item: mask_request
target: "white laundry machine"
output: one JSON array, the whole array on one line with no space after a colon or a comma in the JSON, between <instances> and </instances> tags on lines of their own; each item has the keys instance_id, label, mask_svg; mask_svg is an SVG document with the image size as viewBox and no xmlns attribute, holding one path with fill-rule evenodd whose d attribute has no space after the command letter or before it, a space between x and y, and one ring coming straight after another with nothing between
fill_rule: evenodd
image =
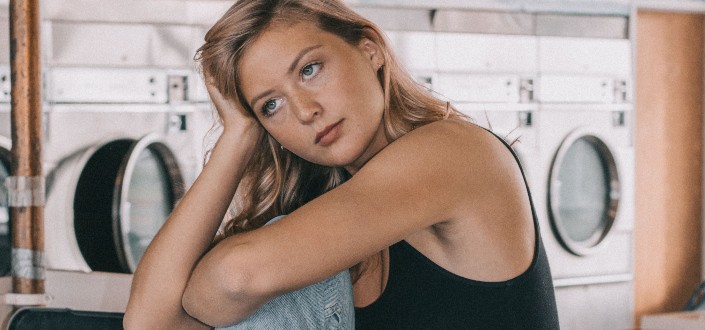
<instances>
[{"instance_id":1,"label":"white laundry machine","mask_svg":"<svg viewBox=\"0 0 705 330\"><path fill-rule=\"evenodd\" d=\"M78 148L56 162L47 176L47 199L45 215L46 251L47 267L51 269L116 272L129 272L133 270L142 252L183 193L185 185L176 157L152 125L165 125L166 121L162 118L161 123L155 114L145 113L134 114L114 113L102 113L52 112L48 127L56 133L62 128L70 130L65 136L46 139L62 144L81 132L79 122L90 123L89 129L115 128L116 122L109 120L116 117L127 117L135 123L127 122L132 128L108 138L104 135L93 141L88 140L85 135L79 141L92 144L85 148ZM48 151L54 145L47 142Z\"/></svg>"},{"instance_id":2,"label":"white laundry machine","mask_svg":"<svg viewBox=\"0 0 705 330\"><path fill-rule=\"evenodd\" d=\"M536 123L538 131L537 143L539 157L532 186L544 244L551 266L561 327L571 329L614 329L631 327L633 318L633 286L634 160L631 121L633 108L629 87L631 79L631 46L627 39L605 39L541 37L539 41L540 74L537 80L537 97L539 108Z\"/></svg>"},{"instance_id":3,"label":"white laundry machine","mask_svg":"<svg viewBox=\"0 0 705 330\"><path fill-rule=\"evenodd\" d=\"M209 107L205 104L171 103L169 99L174 76L180 79L188 75L174 75L171 71L138 69L52 68L47 73L47 99L45 142L45 163L48 170L45 220L47 268L51 269L129 273L133 271L145 249L194 178L201 162L201 154L196 150L205 132L199 130L196 119L210 113Z\"/></svg>"},{"instance_id":4,"label":"white laundry machine","mask_svg":"<svg viewBox=\"0 0 705 330\"><path fill-rule=\"evenodd\" d=\"M633 298L633 176L634 166L628 119L631 109L607 108L600 111L564 107L551 109L543 108L538 124L540 151L539 162L541 170L534 172L533 190L545 248L549 259L554 282L561 325L566 328L622 328L631 326Z\"/></svg>"},{"instance_id":5,"label":"white laundry machine","mask_svg":"<svg viewBox=\"0 0 705 330\"><path fill-rule=\"evenodd\" d=\"M548 110L544 108L539 123L540 158L542 171L538 171L534 188L535 195L543 197L537 201L537 210L546 231L544 239L551 266L556 287L568 286L574 283L581 284L601 283L608 280L631 279L633 211L631 204L633 200L633 149L629 139L630 130L624 117L631 117L631 109L619 108L596 110L574 109L567 108ZM601 279L601 275L621 275L615 278L609 277Z\"/></svg>"},{"instance_id":6,"label":"white laundry machine","mask_svg":"<svg viewBox=\"0 0 705 330\"><path fill-rule=\"evenodd\" d=\"M194 69L193 56L198 46L202 43L204 30L199 26L184 24L171 17L166 20L157 13L136 19L131 14L112 16L102 5L92 8L105 19L98 20L46 4L42 23L42 41L45 125L43 145L47 192L45 216L45 256L48 269L129 273L133 271L144 250L175 204L200 171L203 152L203 138L212 121L207 95ZM66 2L63 6L69 8L74 3Z\"/></svg>"}]
</instances>

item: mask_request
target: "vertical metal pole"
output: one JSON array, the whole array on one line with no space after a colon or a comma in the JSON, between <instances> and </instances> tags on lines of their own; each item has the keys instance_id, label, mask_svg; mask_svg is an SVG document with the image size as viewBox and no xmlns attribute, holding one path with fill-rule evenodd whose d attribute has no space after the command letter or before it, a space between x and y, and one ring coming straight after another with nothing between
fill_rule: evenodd
<instances>
[{"instance_id":1,"label":"vertical metal pole","mask_svg":"<svg viewBox=\"0 0 705 330\"><path fill-rule=\"evenodd\" d=\"M10 196L12 240L12 258L13 292L19 294L44 294L44 283L43 253L44 247L43 217L44 193L42 170L42 136L40 31L39 0L10 0L10 38L11 80L12 84L11 95L12 163L12 182L8 184L13 186L15 196Z\"/></svg>"}]
</instances>

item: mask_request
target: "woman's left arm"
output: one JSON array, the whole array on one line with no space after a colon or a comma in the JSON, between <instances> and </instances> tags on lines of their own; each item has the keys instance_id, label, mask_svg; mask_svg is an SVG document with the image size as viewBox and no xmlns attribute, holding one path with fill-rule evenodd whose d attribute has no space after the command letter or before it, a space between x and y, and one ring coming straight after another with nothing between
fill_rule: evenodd
<instances>
[{"instance_id":1,"label":"woman's left arm","mask_svg":"<svg viewBox=\"0 0 705 330\"><path fill-rule=\"evenodd\" d=\"M192 316L208 324L221 325L231 324L248 316L238 311L253 310L280 294L298 289L320 281L350 267L415 232L432 225L451 220L468 209L461 207L469 200L477 200L484 180L491 180L491 175L477 175L476 169L481 168L493 171L504 171L498 166L486 166L497 160L492 157L506 157L506 150L498 151L497 143L486 143L495 138L478 128L471 128L465 123L444 121L426 125L392 143L375 156L347 182L310 202L275 224L225 239L204 256L193 271L182 300L185 310Z\"/></svg>"}]
</instances>

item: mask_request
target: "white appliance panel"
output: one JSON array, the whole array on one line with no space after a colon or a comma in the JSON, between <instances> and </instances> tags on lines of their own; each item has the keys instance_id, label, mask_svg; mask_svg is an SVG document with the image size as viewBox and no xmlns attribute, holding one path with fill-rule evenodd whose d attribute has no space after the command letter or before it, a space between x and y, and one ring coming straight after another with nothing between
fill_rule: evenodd
<instances>
[{"instance_id":1,"label":"white appliance panel","mask_svg":"<svg viewBox=\"0 0 705 330\"><path fill-rule=\"evenodd\" d=\"M46 91L46 101L54 103L166 103L168 99L167 90L167 73L161 70L147 69L69 68L53 68L47 72L48 80L48 87Z\"/></svg>"},{"instance_id":2,"label":"white appliance panel","mask_svg":"<svg viewBox=\"0 0 705 330\"><path fill-rule=\"evenodd\" d=\"M629 40L623 39L600 39L553 37L539 37L538 45L539 55L539 68L542 73L558 74L605 75L616 77L631 77L632 73L631 64L631 44Z\"/></svg>"},{"instance_id":3,"label":"white appliance panel","mask_svg":"<svg viewBox=\"0 0 705 330\"><path fill-rule=\"evenodd\" d=\"M513 75L477 75L445 73L439 73L433 79L433 83L434 91L443 97L447 98L452 102L472 102L487 103L491 102L508 103L518 103L520 100L520 80L519 76Z\"/></svg>"},{"instance_id":4,"label":"white appliance panel","mask_svg":"<svg viewBox=\"0 0 705 330\"><path fill-rule=\"evenodd\" d=\"M80 23L74 22L51 22L51 27L52 49L50 64L62 66L109 66L132 67L152 66L169 67L188 67L192 65L193 54L193 35L199 35L203 31L187 26L179 26L139 24Z\"/></svg>"},{"instance_id":5,"label":"white appliance panel","mask_svg":"<svg viewBox=\"0 0 705 330\"><path fill-rule=\"evenodd\" d=\"M476 72L499 73L534 73L538 70L537 49L537 41L535 36L479 35L453 33L437 33L437 61L438 69L443 72Z\"/></svg>"},{"instance_id":6,"label":"white appliance panel","mask_svg":"<svg viewBox=\"0 0 705 330\"><path fill-rule=\"evenodd\" d=\"M605 77L585 77L552 75L543 75L539 78L537 99L543 103L612 103L615 99L615 83L613 79Z\"/></svg>"}]
</instances>

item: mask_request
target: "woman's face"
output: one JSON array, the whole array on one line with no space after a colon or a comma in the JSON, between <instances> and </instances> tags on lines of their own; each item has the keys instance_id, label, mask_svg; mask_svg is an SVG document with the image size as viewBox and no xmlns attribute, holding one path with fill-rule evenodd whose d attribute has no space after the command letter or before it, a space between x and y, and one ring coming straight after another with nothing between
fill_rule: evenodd
<instances>
[{"instance_id":1,"label":"woman's face","mask_svg":"<svg viewBox=\"0 0 705 330\"><path fill-rule=\"evenodd\" d=\"M387 144L382 121L384 102L383 90L377 76L377 72L384 61L379 45L365 38L357 45L352 45L335 35L324 31L311 23L304 22L291 25L275 24L263 32L245 52L240 62L239 72L241 92L266 130L288 150L311 162L328 166L344 166L352 173L356 172L362 165Z\"/></svg>"}]
</instances>

